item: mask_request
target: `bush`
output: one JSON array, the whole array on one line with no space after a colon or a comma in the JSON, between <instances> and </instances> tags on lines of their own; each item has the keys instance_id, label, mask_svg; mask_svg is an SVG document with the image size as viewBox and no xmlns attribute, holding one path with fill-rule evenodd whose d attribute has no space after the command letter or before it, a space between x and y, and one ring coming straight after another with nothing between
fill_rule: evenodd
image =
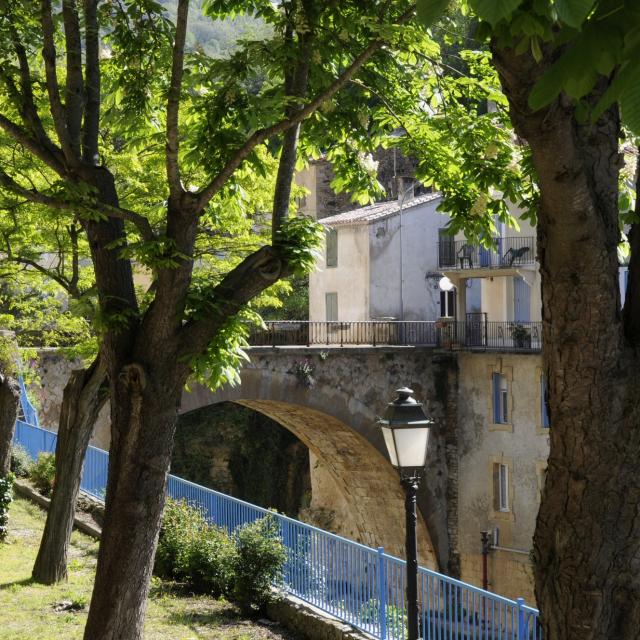
<instances>
[{"instance_id":1,"label":"bush","mask_svg":"<svg viewBox=\"0 0 640 640\"><path fill-rule=\"evenodd\" d=\"M286 550L280 539L276 520L271 517L265 517L253 523L240 528L237 533L237 556L235 564L235 583L233 593L234 598L240 606L244 613L253 613L262 610L271 598L271 586L273 582L281 579L282 571L286 558Z\"/></svg>"},{"instance_id":2,"label":"bush","mask_svg":"<svg viewBox=\"0 0 640 640\"><path fill-rule=\"evenodd\" d=\"M14 476L23 478L28 476L30 467L32 463L31 459L26 449L21 445L15 442L12 447L10 464L11 466L11 471L16 475Z\"/></svg>"},{"instance_id":3,"label":"bush","mask_svg":"<svg viewBox=\"0 0 640 640\"><path fill-rule=\"evenodd\" d=\"M40 453L36 461L31 466L29 470L29 475L36 488L45 496L49 496L53 489L55 477L55 455L52 453Z\"/></svg>"},{"instance_id":4,"label":"bush","mask_svg":"<svg viewBox=\"0 0 640 640\"><path fill-rule=\"evenodd\" d=\"M217 596L228 595L232 590L234 564L236 553L235 545L225 531L209 525L201 512L184 501L177 501L169 499L165 506L156 556L155 571L159 576L177 580L184 583L196 592L207 593Z\"/></svg>"},{"instance_id":5,"label":"bush","mask_svg":"<svg viewBox=\"0 0 640 640\"><path fill-rule=\"evenodd\" d=\"M7 476L0 478L0 542L2 542L6 539L8 532L8 514L9 506L13 499L13 487L15 476L10 472Z\"/></svg>"}]
</instances>

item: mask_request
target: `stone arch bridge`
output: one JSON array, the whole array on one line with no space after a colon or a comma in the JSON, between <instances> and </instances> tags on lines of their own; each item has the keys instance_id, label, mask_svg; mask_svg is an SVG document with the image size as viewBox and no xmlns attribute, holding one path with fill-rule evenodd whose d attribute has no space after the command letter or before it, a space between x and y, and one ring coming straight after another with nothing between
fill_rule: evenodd
<instances>
[{"instance_id":1,"label":"stone arch bridge","mask_svg":"<svg viewBox=\"0 0 640 640\"><path fill-rule=\"evenodd\" d=\"M235 387L225 387L214 393L199 385L183 395L181 413L187 413L220 402L230 401L263 413L289 430L305 444L343 506L344 522L335 527L337 531L370 546L383 546L390 553L404 557L404 501L397 474L388 461L380 430L375 423L399 386L410 385L418 399L425 402L427 414L435 420L426 473L419 498L419 554L421 563L456 575L459 571L456 551L457 515L455 445L456 421L456 362L453 356L418 347L347 347L343 348L287 347L254 347L249 350L250 361L241 372L241 383Z\"/></svg>"}]
</instances>

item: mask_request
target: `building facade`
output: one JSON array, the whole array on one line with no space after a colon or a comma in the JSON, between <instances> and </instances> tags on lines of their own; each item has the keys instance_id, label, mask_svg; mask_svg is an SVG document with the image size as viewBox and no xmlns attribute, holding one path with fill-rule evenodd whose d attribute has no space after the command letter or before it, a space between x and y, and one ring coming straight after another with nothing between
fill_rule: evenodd
<instances>
[{"instance_id":1,"label":"building facade","mask_svg":"<svg viewBox=\"0 0 640 640\"><path fill-rule=\"evenodd\" d=\"M310 320L341 323L386 319L433 322L439 333L439 346L465 345L457 351L458 374L456 395L457 527L455 534L461 579L509 596L533 599L531 560L532 539L549 449L549 430L541 352L541 296L534 230L526 220L520 220L518 232L496 223L497 233L490 248L468 243L463 234L452 236L445 231L450 217L436 210L442 199L435 193L378 204L321 218L327 230L324 250L310 279ZM482 532L488 532L487 571L483 576Z\"/></svg>"}]
</instances>

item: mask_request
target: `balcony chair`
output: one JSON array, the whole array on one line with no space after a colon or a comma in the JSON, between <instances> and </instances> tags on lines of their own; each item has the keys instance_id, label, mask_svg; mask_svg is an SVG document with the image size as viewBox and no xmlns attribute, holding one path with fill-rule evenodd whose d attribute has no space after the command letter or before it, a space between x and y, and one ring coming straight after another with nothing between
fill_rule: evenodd
<instances>
[{"instance_id":1,"label":"balcony chair","mask_svg":"<svg viewBox=\"0 0 640 640\"><path fill-rule=\"evenodd\" d=\"M474 249L473 245L468 244L464 244L457 252L457 256L459 260L461 269L464 269L464 265L466 260L468 262L469 268L473 268L473 262L472 260Z\"/></svg>"},{"instance_id":2,"label":"balcony chair","mask_svg":"<svg viewBox=\"0 0 640 640\"><path fill-rule=\"evenodd\" d=\"M504 255L502 261L502 265L511 267L515 261L522 258L530 251L530 247L526 246L516 249L510 248Z\"/></svg>"}]
</instances>

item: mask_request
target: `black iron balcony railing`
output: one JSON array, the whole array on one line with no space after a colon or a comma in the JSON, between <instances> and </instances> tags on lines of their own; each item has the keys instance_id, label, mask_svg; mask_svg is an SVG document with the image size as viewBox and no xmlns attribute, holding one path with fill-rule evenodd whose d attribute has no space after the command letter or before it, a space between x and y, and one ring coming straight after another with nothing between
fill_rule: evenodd
<instances>
[{"instance_id":1,"label":"black iron balcony railing","mask_svg":"<svg viewBox=\"0 0 640 640\"><path fill-rule=\"evenodd\" d=\"M250 346L307 346L311 347L378 346L421 346L454 350L530 351L539 351L542 345L541 334L542 326L540 322L492 322L484 320L484 313L464 321L363 321L341 322L289 321L267 321L264 329L255 329L249 337Z\"/></svg>"},{"instance_id":2,"label":"black iron balcony railing","mask_svg":"<svg viewBox=\"0 0 640 640\"><path fill-rule=\"evenodd\" d=\"M487 248L469 243L465 240L445 240L438 242L438 264L440 269L453 269L457 270L472 269L494 269L518 267L518 266L535 264L536 256L535 237L495 237L493 248Z\"/></svg>"}]
</instances>

